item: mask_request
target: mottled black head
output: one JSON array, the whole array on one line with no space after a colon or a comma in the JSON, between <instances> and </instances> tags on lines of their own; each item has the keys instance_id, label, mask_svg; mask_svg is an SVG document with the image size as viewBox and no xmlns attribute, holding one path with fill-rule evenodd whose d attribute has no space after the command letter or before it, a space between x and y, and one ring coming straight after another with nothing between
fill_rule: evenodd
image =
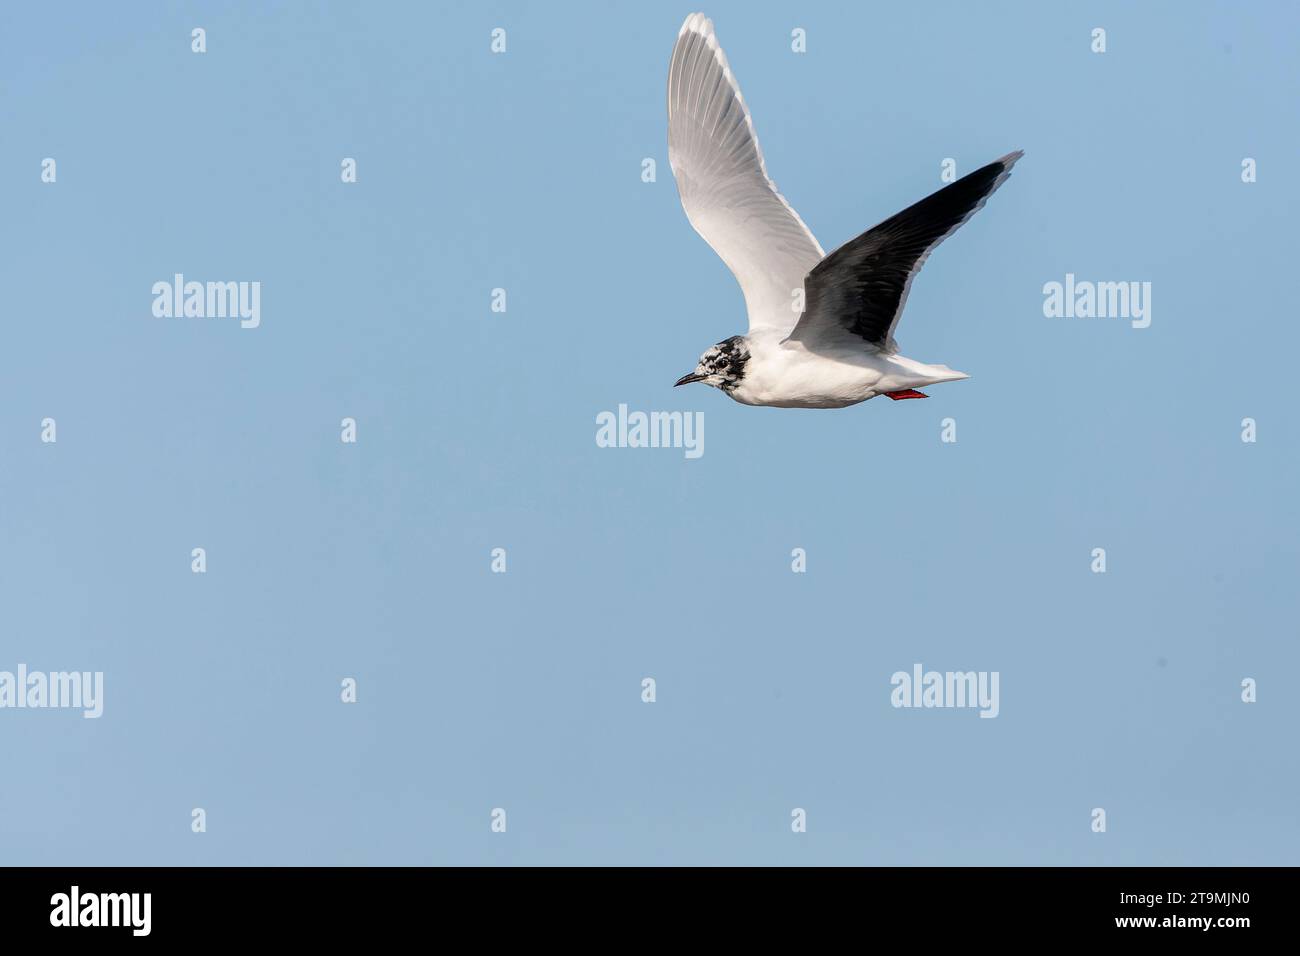
<instances>
[{"instance_id":1,"label":"mottled black head","mask_svg":"<svg viewBox=\"0 0 1300 956\"><path fill-rule=\"evenodd\" d=\"M743 378L745 365L749 358L749 350L744 336L733 336L708 349L702 356L695 370L677 381L674 386L700 382L728 391L734 389Z\"/></svg>"}]
</instances>

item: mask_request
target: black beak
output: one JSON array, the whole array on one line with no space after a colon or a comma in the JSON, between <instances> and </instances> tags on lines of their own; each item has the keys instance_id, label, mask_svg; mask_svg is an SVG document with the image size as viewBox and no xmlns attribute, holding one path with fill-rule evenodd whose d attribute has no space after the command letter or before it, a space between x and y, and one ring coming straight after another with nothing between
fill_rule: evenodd
<instances>
[{"instance_id":1,"label":"black beak","mask_svg":"<svg viewBox=\"0 0 1300 956\"><path fill-rule=\"evenodd\" d=\"M674 385L675 387L700 381L706 378L708 376L692 373L681 377Z\"/></svg>"}]
</instances>

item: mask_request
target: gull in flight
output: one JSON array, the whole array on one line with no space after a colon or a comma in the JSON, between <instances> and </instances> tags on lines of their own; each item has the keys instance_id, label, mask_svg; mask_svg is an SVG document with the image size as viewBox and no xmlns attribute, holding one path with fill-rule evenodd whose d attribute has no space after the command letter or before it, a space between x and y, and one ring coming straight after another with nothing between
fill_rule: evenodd
<instances>
[{"instance_id":1,"label":"gull in flight","mask_svg":"<svg viewBox=\"0 0 1300 956\"><path fill-rule=\"evenodd\" d=\"M668 84L668 154L687 219L736 276L743 293L749 318L749 334L730 337L705 351L694 371L675 383L705 382L746 405L815 408L846 407L883 394L895 400L928 397L918 388L969 377L944 365L925 364L899 355L893 335L915 276L935 247L967 220L1006 179L1022 152L1018 150L969 174L875 226L826 255L811 232L768 177L750 114L708 17L693 13L683 24L672 55Z\"/></svg>"}]
</instances>

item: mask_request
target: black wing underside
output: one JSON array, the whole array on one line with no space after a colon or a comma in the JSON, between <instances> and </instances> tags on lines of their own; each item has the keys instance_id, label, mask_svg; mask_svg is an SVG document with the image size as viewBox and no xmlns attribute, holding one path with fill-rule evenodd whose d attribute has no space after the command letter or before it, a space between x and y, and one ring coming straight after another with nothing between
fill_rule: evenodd
<instances>
[{"instance_id":1,"label":"black wing underside","mask_svg":"<svg viewBox=\"0 0 1300 956\"><path fill-rule=\"evenodd\" d=\"M893 331L904 306L912 280L932 250L975 213L1006 178L1023 152L1017 151L974 171L884 221L830 253L805 278L805 310L789 338L809 345L850 335L883 350L894 351Z\"/></svg>"}]
</instances>

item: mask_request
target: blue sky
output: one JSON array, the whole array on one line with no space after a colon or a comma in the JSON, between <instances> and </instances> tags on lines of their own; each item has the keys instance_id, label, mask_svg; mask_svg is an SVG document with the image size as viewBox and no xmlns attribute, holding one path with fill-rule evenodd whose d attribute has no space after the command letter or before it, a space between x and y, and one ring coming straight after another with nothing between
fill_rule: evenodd
<instances>
[{"instance_id":1,"label":"blue sky","mask_svg":"<svg viewBox=\"0 0 1300 956\"><path fill-rule=\"evenodd\" d=\"M711 343L746 330L739 287L684 218L666 159L666 64L687 6L591 4L27 4L0 12L2 256L8 297L0 362L0 669L104 671L104 716L91 721L69 710L0 710L0 860L20 864L1293 864L1297 862L1297 425L1286 360L1300 345L1293 307L1298 14L1284 5L718 3L706 7L742 86L774 180L828 250L939 187L944 158L965 173L1018 147L1026 152L1011 181L925 265L896 334L905 354L972 374L919 400L818 411L740 407L713 389L670 387ZM1000 673L1000 714L892 708L890 676L914 666ZM194 280L261 282L261 324L153 317L151 286L179 271ZM1065 278L1152 283L1152 324L1044 317L1043 285ZM704 412L706 452L596 447L596 415L618 408ZM342 158L357 159L358 182L340 182ZM491 549L507 549L507 573L490 572ZM358 702L340 703L343 678L357 680ZM342 418L358 422L358 442L340 442ZM791 573L791 549L806 549L807 573ZM191 53L192 28L206 29L207 53ZM488 50L495 27L507 30L507 53ZM1258 681L1258 702L1241 702L1242 679ZM492 289L507 289L507 312L490 311ZM207 573L190 572L194 547L206 549ZM194 807L207 811L207 833L190 832ZM807 833L790 831L794 807L807 810ZM41 442L42 419L57 420L57 443ZM1091 572L1093 548L1106 548L1107 573ZM790 51L792 29L807 31L807 53ZM958 441L940 442L942 419L955 419Z\"/></svg>"}]
</instances>

